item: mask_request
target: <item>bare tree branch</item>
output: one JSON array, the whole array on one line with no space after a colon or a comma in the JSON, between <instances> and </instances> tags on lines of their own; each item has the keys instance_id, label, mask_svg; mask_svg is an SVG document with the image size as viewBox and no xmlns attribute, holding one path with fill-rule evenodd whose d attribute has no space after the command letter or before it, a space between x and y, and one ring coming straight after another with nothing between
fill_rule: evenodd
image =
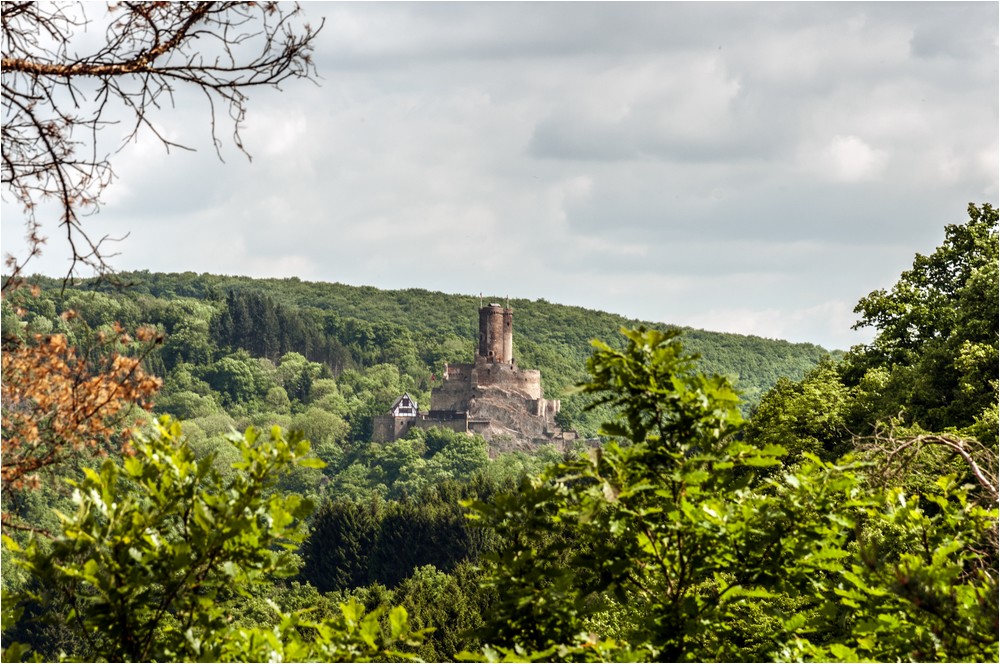
<instances>
[{"instance_id":1,"label":"bare tree branch","mask_svg":"<svg viewBox=\"0 0 1000 664\"><path fill-rule=\"evenodd\" d=\"M203 91L208 100L212 145L221 159L217 111L224 109L232 126L232 142L248 158L240 133L246 116L247 90L258 87L278 88L286 79L316 80L311 54L318 29L302 23L299 5L274 2L118 2L100 6L103 13L99 20L86 16L94 5L87 3L4 2L2 10L2 180L6 192L24 208L28 256L6 256L8 273L2 284L2 293L20 284L26 264L43 250L43 226L57 221L40 219L41 203L53 201L60 211L58 222L71 249L67 283L84 267L102 276L112 273L103 244L113 238L91 238L81 220L99 209L102 192L115 179L109 156L147 130L166 148L193 149L170 140L155 123L155 112L173 104L175 92L184 88ZM100 132L123 118L125 134L121 144L109 151L99 145ZM94 47L87 38L86 29L104 24L105 38Z\"/></svg>"},{"instance_id":2,"label":"bare tree branch","mask_svg":"<svg viewBox=\"0 0 1000 664\"><path fill-rule=\"evenodd\" d=\"M873 436L863 438L858 441L859 449L879 452L885 455L881 465L881 474L884 479L895 476L907 470L925 447L931 446L949 450L963 460L990 503L997 503L1000 498L1000 491L998 491L997 458L994 452L988 447L971 438L964 438L950 434L927 434L898 438L892 430L877 429Z\"/></svg>"}]
</instances>

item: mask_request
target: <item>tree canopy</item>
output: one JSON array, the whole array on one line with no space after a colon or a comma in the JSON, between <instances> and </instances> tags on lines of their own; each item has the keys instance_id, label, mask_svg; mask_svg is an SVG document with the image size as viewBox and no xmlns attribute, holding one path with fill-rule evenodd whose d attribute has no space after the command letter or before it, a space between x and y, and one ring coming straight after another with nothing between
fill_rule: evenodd
<instances>
[{"instance_id":1,"label":"tree canopy","mask_svg":"<svg viewBox=\"0 0 1000 664\"><path fill-rule=\"evenodd\" d=\"M853 350L847 359L844 374L849 385L878 382L881 395L870 418L885 420L903 412L904 421L931 431L979 426L975 429L986 442L996 442L997 366L1000 359L997 325L1000 314L1000 294L998 228L998 210L990 204L969 205L966 223L946 225L944 243L928 256L917 254L911 269L904 272L891 290L876 290L861 300L856 309L861 316L856 326L874 326L878 332L872 344Z\"/></svg>"},{"instance_id":2,"label":"tree canopy","mask_svg":"<svg viewBox=\"0 0 1000 664\"><path fill-rule=\"evenodd\" d=\"M831 464L804 450L799 461L782 466L785 449L778 445L754 446L735 437L743 423L727 380L698 373L673 335L640 329L623 331L629 341L623 352L599 343L589 364L592 379L583 389L614 405L619 415L603 429L621 439L579 458L551 466L537 478L525 479L517 492L471 504L475 515L500 535L501 547L488 556L484 583L500 596L480 631L485 659L611 661L914 660L987 661L998 657L997 593L995 536L996 508L970 499L972 489L951 476L942 476L925 492L871 490L864 481L864 466L847 457Z\"/></svg>"}]
</instances>

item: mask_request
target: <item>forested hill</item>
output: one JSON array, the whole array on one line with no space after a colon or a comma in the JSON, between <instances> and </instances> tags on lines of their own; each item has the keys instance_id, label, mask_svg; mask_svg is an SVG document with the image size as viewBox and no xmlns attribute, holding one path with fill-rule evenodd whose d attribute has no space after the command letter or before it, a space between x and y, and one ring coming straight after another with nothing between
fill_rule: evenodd
<instances>
[{"instance_id":1,"label":"forested hill","mask_svg":"<svg viewBox=\"0 0 1000 664\"><path fill-rule=\"evenodd\" d=\"M87 280L59 296L61 281L45 278L34 279L58 310L75 308L93 327L117 320L127 327L148 323L160 325L168 336L161 358L150 368L165 376L180 362L200 364L218 360L227 350L245 349L250 355L277 360L292 351L327 366L335 376L346 369L362 370L380 364L392 364L412 379L407 386L426 397L445 362L470 362L477 337L479 297L414 289L390 290L288 279L262 279L189 273L153 273L142 271L119 274L124 289ZM663 324L629 319L613 314L538 300L513 299L515 356L522 367L541 369L546 395L563 399L567 417L590 419L581 413L583 402L562 393L584 377L593 338L618 346L621 326L669 327ZM750 406L781 376L798 379L828 353L816 345L684 328L684 347L702 356L703 370L732 376Z\"/></svg>"}]
</instances>

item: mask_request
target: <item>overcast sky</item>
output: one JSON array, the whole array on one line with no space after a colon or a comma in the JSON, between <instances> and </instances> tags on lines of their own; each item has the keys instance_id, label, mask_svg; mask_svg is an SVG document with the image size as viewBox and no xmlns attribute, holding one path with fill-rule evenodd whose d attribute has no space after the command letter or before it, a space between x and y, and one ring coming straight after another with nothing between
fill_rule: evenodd
<instances>
[{"instance_id":1,"label":"overcast sky","mask_svg":"<svg viewBox=\"0 0 1000 664\"><path fill-rule=\"evenodd\" d=\"M196 97L158 118L167 135L200 148L195 154L165 150L145 139L112 157L119 178L107 192L102 212L87 221L97 234L131 233L117 248L116 268L276 277L548 300L658 321L846 348L871 336L851 330L854 304L869 291L891 286L917 253L928 253L942 241L944 224L963 222L968 202L998 202L998 3L885 3L576 3L304 4L311 22L327 19L315 55L320 85L291 81L282 92L255 91L243 135L252 163L227 146L220 163L207 138L207 108ZM3 250L17 252L21 215L5 202L3 209ZM33 269L58 276L65 268L65 249L55 239Z\"/></svg>"}]
</instances>

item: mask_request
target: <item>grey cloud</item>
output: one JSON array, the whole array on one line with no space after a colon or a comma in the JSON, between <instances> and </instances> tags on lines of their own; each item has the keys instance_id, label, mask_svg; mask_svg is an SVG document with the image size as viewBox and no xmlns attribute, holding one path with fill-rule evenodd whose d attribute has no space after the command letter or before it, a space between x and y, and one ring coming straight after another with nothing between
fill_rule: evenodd
<instances>
[{"instance_id":1,"label":"grey cloud","mask_svg":"<svg viewBox=\"0 0 1000 664\"><path fill-rule=\"evenodd\" d=\"M251 99L244 138L254 162L228 149L221 165L201 137L194 156L130 146L113 158L121 180L109 189L108 205L91 221L112 232L132 231L116 267L281 275L392 288L417 287L464 293L487 291L600 308L640 318L763 331L844 347L843 313L868 291L891 284L917 251L932 251L946 223L962 222L967 201L997 200L997 6L993 3L662 3L304 3L309 19L328 18L316 56L322 85L290 83L280 95L262 91ZM163 116L163 126L190 134L207 128L204 114L183 107ZM4 203L4 247L12 246L11 213ZM488 266L468 257L488 242Z\"/></svg>"},{"instance_id":2,"label":"grey cloud","mask_svg":"<svg viewBox=\"0 0 1000 664\"><path fill-rule=\"evenodd\" d=\"M914 30L911 46L914 55L923 59L945 58L971 61L976 60L984 48L995 47L997 37L995 29L1000 17L1000 9L996 3L956 2L952 3L918 3L910 8L913 16Z\"/></svg>"},{"instance_id":3,"label":"grey cloud","mask_svg":"<svg viewBox=\"0 0 1000 664\"><path fill-rule=\"evenodd\" d=\"M747 176L747 182L740 185L738 172L720 173L717 169L689 167L650 168L647 175L633 165L633 177L595 186L587 203L570 209L568 222L573 232L612 239L622 234L648 238L650 242L745 239L778 242L851 242L858 245L898 244L900 238L925 237L929 233L937 234L943 224L962 216L969 193L961 188L943 191L932 197L918 195L908 183L885 183L830 185L777 174L763 180Z\"/></svg>"},{"instance_id":4,"label":"grey cloud","mask_svg":"<svg viewBox=\"0 0 1000 664\"><path fill-rule=\"evenodd\" d=\"M329 15L330 29L337 37L320 49L320 57L332 67L400 65L404 63L461 59L511 59L519 61L541 57L565 57L599 52L614 54L657 51L711 45L718 41L711 33L721 35L737 28L745 11L739 5L701 6L697 3L655 3L624 5L620 3L503 3L342 3L306 10L312 13ZM689 30L692 22L707 28L710 36Z\"/></svg>"},{"instance_id":5,"label":"grey cloud","mask_svg":"<svg viewBox=\"0 0 1000 664\"><path fill-rule=\"evenodd\" d=\"M764 160L772 158L788 144L776 118L725 118L708 133L688 131L683 125L657 126L654 108L646 107L625 122L602 122L577 116L565 110L547 117L539 122L526 149L531 157L588 161L639 161L651 159L674 162L738 162L746 160Z\"/></svg>"}]
</instances>

